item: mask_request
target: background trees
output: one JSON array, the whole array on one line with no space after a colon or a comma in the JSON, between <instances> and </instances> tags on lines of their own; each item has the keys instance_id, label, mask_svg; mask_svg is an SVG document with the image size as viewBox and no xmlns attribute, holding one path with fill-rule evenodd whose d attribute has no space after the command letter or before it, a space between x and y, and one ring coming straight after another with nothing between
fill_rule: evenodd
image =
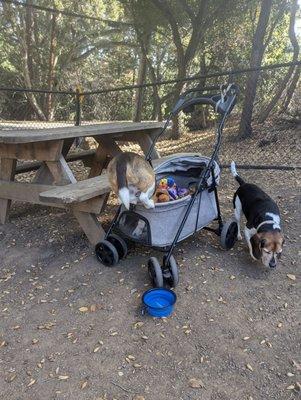
<instances>
[{"instance_id":1,"label":"background trees","mask_svg":"<svg viewBox=\"0 0 301 400\"><path fill-rule=\"evenodd\" d=\"M301 16L297 0L215 0L110 0L77 0L40 0L39 5L91 16L98 19L86 19L37 10L32 5L37 3L32 0L24 0L27 7L18 6L6 1L0 2L0 74L1 86L39 88L54 90L73 90L79 85L86 90L171 79L181 79L188 76L294 60L298 60L300 35L296 30L296 23ZM287 110L299 86L301 68L297 66L284 70L277 70L234 76L242 89L242 116L239 133L243 136L252 134L251 121L259 115L261 123L276 110ZM117 92L108 96L92 96L84 101L84 119L161 119L182 90L185 83L179 82L175 84L124 92ZM2 119L33 119L48 120L72 118L72 98L49 94L11 94L2 92L0 103L0 114ZM204 79L198 85L219 84L228 79ZM178 139L180 133L178 121L175 119L173 136Z\"/></svg>"}]
</instances>

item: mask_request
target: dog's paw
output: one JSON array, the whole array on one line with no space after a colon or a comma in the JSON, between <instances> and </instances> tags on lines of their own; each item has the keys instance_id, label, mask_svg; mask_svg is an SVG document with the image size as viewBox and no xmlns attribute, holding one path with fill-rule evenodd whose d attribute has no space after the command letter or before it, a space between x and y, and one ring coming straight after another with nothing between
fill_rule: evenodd
<instances>
[{"instance_id":1,"label":"dog's paw","mask_svg":"<svg viewBox=\"0 0 301 400\"><path fill-rule=\"evenodd\" d=\"M144 203L144 204L147 209L151 209L155 208L155 202L152 200L148 200L148 201Z\"/></svg>"}]
</instances>

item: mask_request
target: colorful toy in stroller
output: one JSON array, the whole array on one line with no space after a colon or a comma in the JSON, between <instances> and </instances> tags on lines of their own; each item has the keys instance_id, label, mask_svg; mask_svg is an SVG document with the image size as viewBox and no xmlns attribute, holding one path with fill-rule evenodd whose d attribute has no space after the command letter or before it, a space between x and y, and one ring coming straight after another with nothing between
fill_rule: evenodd
<instances>
[{"instance_id":1,"label":"colorful toy in stroller","mask_svg":"<svg viewBox=\"0 0 301 400\"><path fill-rule=\"evenodd\" d=\"M222 247L228 250L232 248L237 238L237 223L232 220L223 224L220 210L217 189L220 178L220 170L217 159L224 125L236 102L238 91L237 85L231 84L227 86L222 86L218 95L203 94L204 90L195 89L189 90L182 94L170 114L162 130L157 136L146 157L153 167L156 175L156 181L160 182L162 178L168 177L175 180L180 187L194 187L193 191L188 195L169 202L157 203L153 209L147 209L140 204L132 205L128 211L121 204L106 234L105 239L96 245L95 249L98 260L106 266L112 266L127 255L127 245L125 240L136 242L164 252L162 265L156 257L151 257L148 262L148 268L149 274L155 287L162 287L166 284L172 287L176 286L179 280L178 265L172 253L177 243L187 238L201 229L209 230L217 234L220 238ZM176 154L151 161L152 151L157 140L164 133L172 118L182 110L187 113L192 111L196 105L211 105L219 116L213 153L210 158L201 155L197 153L186 153ZM207 226L214 221L218 221L218 227L214 228Z\"/></svg>"}]
</instances>

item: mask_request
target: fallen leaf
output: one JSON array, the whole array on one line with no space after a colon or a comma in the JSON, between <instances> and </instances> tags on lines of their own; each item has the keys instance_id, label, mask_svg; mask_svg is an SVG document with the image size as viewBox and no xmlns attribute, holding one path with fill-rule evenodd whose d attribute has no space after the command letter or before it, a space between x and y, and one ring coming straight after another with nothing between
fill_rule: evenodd
<instances>
[{"instance_id":1,"label":"fallen leaf","mask_svg":"<svg viewBox=\"0 0 301 400\"><path fill-rule=\"evenodd\" d=\"M134 328L137 329L141 328L144 324L142 321L139 321L134 324Z\"/></svg>"},{"instance_id":2,"label":"fallen leaf","mask_svg":"<svg viewBox=\"0 0 301 400\"><path fill-rule=\"evenodd\" d=\"M5 381L8 383L10 383L16 378L16 374L12 374L8 376L5 378Z\"/></svg>"},{"instance_id":3,"label":"fallen leaf","mask_svg":"<svg viewBox=\"0 0 301 400\"><path fill-rule=\"evenodd\" d=\"M138 368L137 369L142 367L142 365L137 363L135 363L133 364L134 368Z\"/></svg>"},{"instance_id":4,"label":"fallen leaf","mask_svg":"<svg viewBox=\"0 0 301 400\"><path fill-rule=\"evenodd\" d=\"M301 364L300 364L294 360L292 360L293 366L299 371L301 371Z\"/></svg>"},{"instance_id":5,"label":"fallen leaf","mask_svg":"<svg viewBox=\"0 0 301 400\"><path fill-rule=\"evenodd\" d=\"M203 383L200 379L192 378L189 381L189 386L193 388L204 388L204 384Z\"/></svg>"},{"instance_id":6,"label":"fallen leaf","mask_svg":"<svg viewBox=\"0 0 301 400\"><path fill-rule=\"evenodd\" d=\"M251 338L247 336L242 339L245 341L249 339Z\"/></svg>"},{"instance_id":7,"label":"fallen leaf","mask_svg":"<svg viewBox=\"0 0 301 400\"><path fill-rule=\"evenodd\" d=\"M295 385L293 384L291 385L290 385L285 389L290 390L294 390L295 389Z\"/></svg>"},{"instance_id":8,"label":"fallen leaf","mask_svg":"<svg viewBox=\"0 0 301 400\"><path fill-rule=\"evenodd\" d=\"M95 312L97 308L96 304L92 304L90 307L90 311L93 312Z\"/></svg>"},{"instance_id":9,"label":"fallen leaf","mask_svg":"<svg viewBox=\"0 0 301 400\"><path fill-rule=\"evenodd\" d=\"M31 380L27 386L29 387L33 385L36 381L35 379L31 379Z\"/></svg>"},{"instance_id":10,"label":"fallen leaf","mask_svg":"<svg viewBox=\"0 0 301 400\"><path fill-rule=\"evenodd\" d=\"M81 389L85 389L86 385L87 387L88 381L83 381L82 383L81 381L80 388Z\"/></svg>"},{"instance_id":11,"label":"fallen leaf","mask_svg":"<svg viewBox=\"0 0 301 400\"><path fill-rule=\"evenodd\" d=\"M60 380L65 380L69 379L69 376L65 375L59 375L58 378Z\"/></svg>"},{"instance_id":12,"label":"fallen leaf","mask_svg":"<svg viewBox=\"0 0 301 400\"><path fill-rule=\"evenodd\" d=\"M130 360L135 360L135 357L132 355L127 355L127 358Z\"/></svg>"},{"instance_id":13,"label":"fallen leaf","mask_svg":"<svg viewBox=\"0 0 301 400\"><path fill-rule=\"evenodd\" d=\"M100 347L101 346L97 347L93 350L93 353L95 353L99 351Z\"/></svg>"},{"instance_id":14,"label":"fallen leaf","mask_svg":"<svg viewBox=\"0 0 301 400\"><path fill-rule=\"evenodd\" d=\"M293 377L295 375L293 373L289 372L287 374L288 377Z\"/></svg>"},{"instance_id":15,"label":"fallen leaf","mask_svg":"<svg viewBox=\"0 0 301 400\"><path fill-rule=\"evenodd\" d=\"M88 307L81 307L80 306L79 311L83 313L85 312L88 312L89 308L88 310Z\"/></svg>"},{"instance_id":16,"label":"fallen leaf","mask_svg":"<svg viewBox=\"0 0 301 400\"><path fill-rule=\"evenodd\" d=\"M248 370L253 371L253 369L251 365L250 364L246 364L247 369L250 369Z\"/></svg>"},{"instance_id":17,"label":"fallen leaf","mask_svg":"<svg viewBox=\"0 0 301 400\"><path fill-rule=\"evenodd\" d=\"M0 348L6 346L7 344L5 340L4 340L0 342Z\"/></svg>"},{"instance_id":18,"label":"fallen leaf","mask_svg":"<svg viewBox=\"0 0 301 400\"><path fill-rule=\"evenodd\" d=\"M145 398L144 397L140 395L136 395L133 399L134 400L145 400Z\"/></svg>"},{"instance_id":19,"label":"fallen leaf","mask_svg":"<svg viewBox=\"0 0 301 400\"><path fill-rule=\"evenodd\" d=\"M296 276L293 274L287 274L287 277L291 280L295 281L296 280Z\"/></svg>"},{"instance_id":20,"label":"fallen leaf","mask_svg":"<svg viewBox=\"0 0 301 400\"><path fill-rule=\"evenodd\" d=\"M20 325L17 325L11 328L14 330L16 330L20 329Z\"/></svg>"}]
</instances>

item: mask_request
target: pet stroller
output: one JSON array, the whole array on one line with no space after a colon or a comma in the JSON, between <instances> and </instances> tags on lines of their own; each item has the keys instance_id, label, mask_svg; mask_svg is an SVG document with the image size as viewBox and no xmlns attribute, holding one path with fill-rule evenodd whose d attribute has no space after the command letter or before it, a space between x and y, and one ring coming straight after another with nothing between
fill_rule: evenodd
<instances>
[{"instance_id":1,"label":"pet stroller","mask_svg":"<svg viewBox=\"0 0 301 400\"><path fill-rule=\"evenodd\" d=\"M106 234L105 239L97 244L95 248L96 256L101 263L107 266L112 266L127 255L127 246L126 241L131 241L145 245L164 252L162 265L156 257L151 257L148 262L148 268L149 274L155 287L162 287L166 284L172 287L176 286L179 280L178 265L172 253L176 244L192 235L201 229L212 231L220 237L222 247L228 250L232 248L237 238L238 227L236 222L231 220L223 224L220 210L217 189L220 178L220 170L217 159L221 143L222 132L226 119L235 105L238 93L237 85L231 84L220 88L207 88L205 91L220 90L220 94L203 94L204 90L196 89L189 90L182 94L170 114L163 128L154 141L146 156L146 160L150 162L155 172L157 183L162 178L168 176L174 179L182 187L189 187L193 189L189 195L170 202L156 203L154 209L146 209L142 204L132 205L128 211L123 205L119 206L118 210ZM213 153L210 158L194 153L176 154L151 161L151 156L155 143L167 128L172 118L182 110L186 113L192 112L196 105L210 105L218 115L218 120L215 143ZM212 221L217 221L218 227L214 228L208 226Z\"/></svg>"}]
</instances>

